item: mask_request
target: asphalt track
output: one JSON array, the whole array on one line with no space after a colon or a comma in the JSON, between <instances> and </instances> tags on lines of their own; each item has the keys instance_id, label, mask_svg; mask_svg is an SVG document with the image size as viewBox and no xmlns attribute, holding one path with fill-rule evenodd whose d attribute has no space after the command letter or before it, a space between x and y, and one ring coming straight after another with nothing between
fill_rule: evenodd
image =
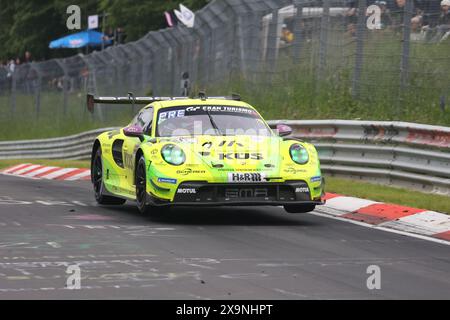
<instances>
[{"instance_id":1,"label":"asphalt track","mask_svg":"<svg viewBox=\"0 0 450 320\"><path fill-rule=\"evenodd\" d=\"M132 203L116 207L100 207L95 203L89 182L69 182L36 180L0 175L0 299L225 299L446 299L450 298L450 246L442 244L373 229L310 214L292 215L277 207L181 208L155 219L140 214ZM81 289L66 289L67 266L77 264L81 268ZM381 273L381 289L369 290L366 285L367 269L371 265L379 265Z\"/></svg>"}]
</instances>

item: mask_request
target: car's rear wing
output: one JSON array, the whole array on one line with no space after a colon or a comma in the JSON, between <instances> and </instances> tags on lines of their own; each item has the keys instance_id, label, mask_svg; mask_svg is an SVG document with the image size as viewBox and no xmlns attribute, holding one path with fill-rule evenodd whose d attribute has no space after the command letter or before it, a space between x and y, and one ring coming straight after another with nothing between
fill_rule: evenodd
<instances>
[{"instance_id":1,"label":"car's rear wing","mask_svg":"<svg viewBox=\"0 0 450 320\"><path fill-rule=\"evenodd\" d=\"M146 105L156 101L178 100L185 99L189 99L189 97L181 96L183 97L135 97L132 93L128 93L128 97L97 97L92 94L87 94L87 107L91 114L94 110L95 103L102 104L130 104L134 105L137 104L141 104ZM232 96L222 96L208 97L202 92L199 93L199 98L203 100L208 99L206 98L213 99L240 100L240 96L236 94L232 94Z\"/></svg>"}]
</instances>

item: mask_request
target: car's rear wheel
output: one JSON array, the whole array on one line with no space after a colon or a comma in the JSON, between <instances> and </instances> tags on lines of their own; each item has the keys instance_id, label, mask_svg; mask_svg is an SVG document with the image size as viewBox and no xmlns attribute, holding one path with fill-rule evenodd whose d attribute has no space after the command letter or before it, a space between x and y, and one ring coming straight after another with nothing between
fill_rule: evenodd
<instances>
[{"instance_id":1,"label":"car's rear wheel","mask_svg":"<svg viewBox=\"0 0 450 320\"><path fill-rule=\"evenodd\" d=\"M125 204L126 200L121 198L105 195L104 194L105 187L103 181L103 169L101 153L101 148L99 147L95 153L91 168L91 179L94 188L95 198L98 204L105 205L120 205Z\"/></svg>"},{"instance_id":2,"label":"car's rear wheel","mask_svg":"<svg viewBox=\"0 0 450 320\"><path fill-rule=\"evenodd\" d=\"M315 204L298 204L294 205L285 205L284 208L288 213L304 213L312 211L315 209Z\"/></svg>"}]
</instances>

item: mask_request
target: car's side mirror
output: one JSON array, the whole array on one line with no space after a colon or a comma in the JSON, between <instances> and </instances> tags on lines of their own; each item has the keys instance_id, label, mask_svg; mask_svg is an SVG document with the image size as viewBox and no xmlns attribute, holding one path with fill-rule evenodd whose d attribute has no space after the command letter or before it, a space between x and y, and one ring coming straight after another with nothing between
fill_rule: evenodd
<instances>
[{"instance_id":1,"label":"car's side mirror","mask_svg":"<svg viewBox=\"0 0 450 320\"><path fill-rule=\"evenodd\" d=\"M129 127L125 127L123 130L124 135L130 137L136 137L140 139L142 142L144 133L143 130L143 128L139 126L127 126Z\"/></svg>"},{"instance_id":2,"label":"car's side mirror","mask_svg":"<svg viewBox=\"0 0 450 320\"><path fill-rule=\"evenodd\" d=\"M290 126L282 124L278 124L276 127L276 131L277 130L279 136L281 137L290 135L292 132L292 128Z\"/></svg>"}]
</instances>

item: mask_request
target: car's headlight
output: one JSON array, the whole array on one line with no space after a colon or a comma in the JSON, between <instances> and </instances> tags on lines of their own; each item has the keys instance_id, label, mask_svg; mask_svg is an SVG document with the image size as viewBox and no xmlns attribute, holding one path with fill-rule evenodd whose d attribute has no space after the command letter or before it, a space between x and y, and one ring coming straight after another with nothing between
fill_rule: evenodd
<instances>
[{"instance_id":1,"label":"car's headlight","mask_svg":"<svg viewBox=\"0 0 450 320\"><path fill-rule=\"evenodd\" d=\"M309 156L308 152L302 145L298 144L292 144L289 150L290 156L293 161L298 164L304 164L308 162L309 158Z\"/></svg>"},{"instance_id":2,"label":"car's headlight","mask_svg":"<svg viewBox=\"0 0 450 320\"><path fill-rule=\"evenodd\" d=\"M162 156L165 161L170 164L175 165L180 165L184 163L186 159L186 157L184 151L179 147L173 144L167 144L162 148L161 153Z\"/></svg>"}]
</instances>

